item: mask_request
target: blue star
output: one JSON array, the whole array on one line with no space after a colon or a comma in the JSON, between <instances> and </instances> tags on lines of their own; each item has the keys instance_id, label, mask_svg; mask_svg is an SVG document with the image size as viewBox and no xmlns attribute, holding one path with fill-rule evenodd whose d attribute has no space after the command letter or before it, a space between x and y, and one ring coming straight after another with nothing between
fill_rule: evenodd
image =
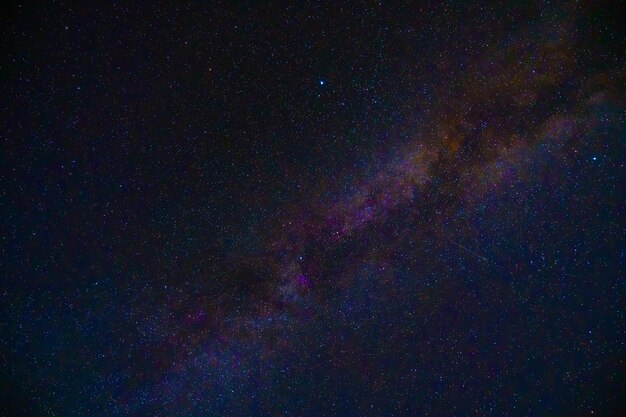
<instances>
[{"instance_id":1,"label":"blue star","mask_svg":"<svg viewBox=\"0 0 626 417\"><path fill-rule=\"evenodd\" d=\"M321 86L323 86L325 82L324 80L320 80L319 82Z\"/></svg>"}]
</instances>

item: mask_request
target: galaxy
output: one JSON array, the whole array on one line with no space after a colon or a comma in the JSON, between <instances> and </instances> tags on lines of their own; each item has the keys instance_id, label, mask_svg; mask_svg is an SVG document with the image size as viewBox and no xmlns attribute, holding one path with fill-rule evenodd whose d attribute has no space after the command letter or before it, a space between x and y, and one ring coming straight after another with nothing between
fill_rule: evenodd
<instances>
[{"instance_id":1,"label":"galaxy","mask_svg":"<svg viewBox=\"0 0 626 417\"><path fill-rule=\"evenodd\" d=\"M626 140L624 4L620 1L508 2L101 2L4 3L0 20L2 230L0 296L0 416L626 416L625 168Z\"/></svg>"}]
</instances>

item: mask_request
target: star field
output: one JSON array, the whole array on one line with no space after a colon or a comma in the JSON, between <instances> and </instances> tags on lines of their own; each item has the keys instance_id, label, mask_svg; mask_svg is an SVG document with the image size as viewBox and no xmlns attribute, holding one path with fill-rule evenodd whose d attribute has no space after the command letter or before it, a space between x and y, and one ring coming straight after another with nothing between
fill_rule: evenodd
<instances>
[{"instance_id":1,"label":"star field","mask_svg":"<svg viewBox=\"0 0 626 417\"><path fill-rule=\"evenodd\" d=\"M212 3L6 4L1 16L2 131L2 278L0 285L0 416L620 416L626 413L624 162L625 140L623 3L574 1L489 3L216 2Z\"/></svg>"}]
</instances>

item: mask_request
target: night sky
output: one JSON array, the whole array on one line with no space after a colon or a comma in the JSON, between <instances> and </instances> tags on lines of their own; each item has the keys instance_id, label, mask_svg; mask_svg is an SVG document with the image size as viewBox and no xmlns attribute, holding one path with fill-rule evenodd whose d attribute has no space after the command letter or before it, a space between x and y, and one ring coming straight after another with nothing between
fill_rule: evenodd
<instances>
[{"instance_id":1,"label":"night sky","mask_svg":"<svg viewBox=\"0 0 626 417\"><path fill-rule=\"evenodd\" d=\"M417 2L104 2L100 5L52 1L29 4L5 2L0 19L0 180L0 416L252 416L626 416L626 170L624 3L601 1L477 3L467 1Z\"/></svg>"}]
</instances>

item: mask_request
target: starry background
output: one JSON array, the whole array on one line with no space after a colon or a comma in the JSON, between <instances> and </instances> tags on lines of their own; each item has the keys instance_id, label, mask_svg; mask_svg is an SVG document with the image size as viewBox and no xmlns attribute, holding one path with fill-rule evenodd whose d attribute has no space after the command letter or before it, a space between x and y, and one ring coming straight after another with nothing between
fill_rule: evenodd
<instances>
[{"instance_id":1,"label":"starry background","mask_svg":"<svg viewBox=\"0 0 626 417\"><path fill-rule=\"evenodd\" d=\"M142 2L3 4L0 25L2 227L0 301L0 416L625 416L626 376L624 174L625 139L623 2L587 1L563 2L336 2Z\"/></svg>"}]
</instances>

